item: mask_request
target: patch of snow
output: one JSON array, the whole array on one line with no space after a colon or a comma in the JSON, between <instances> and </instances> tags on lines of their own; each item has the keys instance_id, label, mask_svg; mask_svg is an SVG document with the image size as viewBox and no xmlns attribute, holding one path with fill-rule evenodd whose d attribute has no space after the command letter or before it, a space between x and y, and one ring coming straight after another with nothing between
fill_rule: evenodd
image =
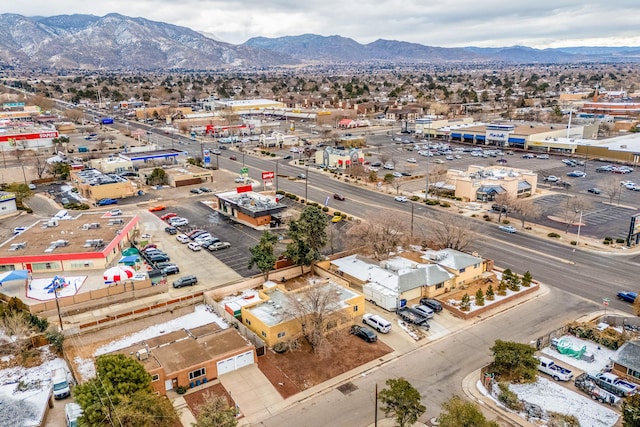
<instances>
[{"instance_id":1,"label":"patch of snow","mask_svg":"<svg viewBox=\"0 0 640 427\"><path fill-rule=\"evenodd\" d=\"M506 298L524 291L530 289L530 287L521 287L519 291L514 291L507 289L505 295L498 295L497 291L497 287L494 288L494 300L487 300L485 295L484 301L484 305L480 306L476 305L475 300L475 295L469 295L470 301L470 309L464 313L472 312L481 308L484 308L493 304L495 304ZM447 303L456 307L459 307L461 302L460 300L452 299L448 299ZM482 290L486 293L486 288ZM496 271L496 275L500 274Z\"/></svg>"},{"instance_id":2,"label":"patch of snow","mask_svg":"<svg viewBox=\"0 0 640 427\"><path fill-rule=\"evenodd\" d=\"M539 406L547 412L553 411L558 413L577 416L581 426L600 427L611 427L616 423L620 415L612 410L596 403L588 397L576 393L556 383L540 377L535 383L525 384L509 384L509 389L515 393L519 399Z\"/></svg>"},{"instance_id":3,"label":"patch of snow","mask_svg":"<svg viewBox=\"0 0 640 427\"><path fill-rule=\"evenodd\" d=\"M194 308L194 312L171 320L167 322L150 327L107 344L97 349L94 355L96 356L116 351L133 345L148 339L184 329L196 328L211 323L217 323L223 330L229 327L225 321L216 314L208 311L206 305L199 305Z\"/></svg>"},{"instance_id":4,"label":"patch of snow","mask_svg":"<svg viewBox=\"0 0 640 427\"><path fill-rule=\"evenodd\" d=\"M44 361L41 365L29 368L18 366L0 370L0 419L3 425L9 425L29 427L41 425L49 398L52 392L51 373L54 369L63 368L69 370L65 361L57 357L50 352L48 347L42 347L41 352Z\"/></svg>"},{"instance_id":5,"label":"patch of snow","mask_svg":"<svg viewBox=\"0 0 640 427\"><path fill-rule=\"evenodd\" d=\"M610 358L615 352L590 341L584 340L571 335L566 335L561 337L571 342L573 348L581 348L586 345L586 353L590 353L594 355L594 362L590 362L576 359L568 355L563 355L556 350L550 347L546 347L540 351L544 354L548 355L562 362L562 363L578 369L584 372L592 373L604 370L610 362Z\"/></svg>"},{"instance_id":6,"label":"patch of snow","mask_svg":"<svg viewBox=\"0 0 640 427\"><path fill-rule=\"evenodd\" d=\"M96 376L96 372L94 363L92 359L84 359L79 357L75 357L73 361L74 364L79 376L80 376L79 381L80 382L88 381Z\"/></svg>"}]
</instances>

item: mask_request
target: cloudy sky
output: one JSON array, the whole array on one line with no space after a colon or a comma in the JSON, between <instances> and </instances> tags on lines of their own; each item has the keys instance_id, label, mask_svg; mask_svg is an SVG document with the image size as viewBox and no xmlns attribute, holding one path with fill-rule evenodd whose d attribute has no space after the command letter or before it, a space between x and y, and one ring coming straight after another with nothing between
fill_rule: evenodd
<instances>
[{"instance_id":1,"label":"cloudy sky","mask_svg":"<svg viewBox=\"0 0 640 427\"><path fill-rule=\"evenodd\" d=\"M524 45L539 48L569 46L640 46L640 0L443 0L437 1L415 0L174 0L30 0L5 4L1 11L5 13L16 13L28 16L45 16L80 13L101 16L114 12L133 17L140 17L187 27L217 36L218 39L237 44L256 36L275 37L309 33L350 37L361 43L368 43L380 38L405 41L444 47L475 46L490 47Z\"/></svg>"}]
</instances>

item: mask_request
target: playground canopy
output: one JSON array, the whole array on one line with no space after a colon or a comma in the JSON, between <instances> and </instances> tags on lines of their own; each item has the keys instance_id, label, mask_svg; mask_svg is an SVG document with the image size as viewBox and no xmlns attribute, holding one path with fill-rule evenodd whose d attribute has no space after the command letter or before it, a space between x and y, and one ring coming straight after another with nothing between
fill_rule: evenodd
<instances>
[{"instance_id":1,"label":"playground canopy","mask_svg":"<svg viewBox=\"0 0 640 427\"><path fill-rule=\"evenodd\" d=\"M134 248L133 246L122 251L122 256L138 255L139 253L138 249Z\"/></svg>"},{"instance_id":2,"label":"playground canopy","mask_svg":"<svg viewBox=\"0 0 640 427\"><path fill-rule=\"evenodd\" d=\"M128 266L132 266L136 264L136 263L140 261L140 257L136 254L137 255L133 255L123 256L118 262L119 264L123 264Z\"/></svg>"},{"instance_id":3,"label":"playground canopy","mask_svg":"<svg viewBox=\"0 0 640 427\"><path fill-rule=\"evenodd\" d=\"M4 282L15 280L24 280L28 278L29 276L29 271L27 270L14 270L3 273L0 273L0 285Z\"/></svg>"},{"instance_id":4,"label":"playground canopy","mask_svg":"<svg viewBox=\"0 0 640 427\"><path fill-rule=\"evenodd\" d=\"M110 268L104 272L104 282L117 282L129 279L133 277L135 273L135 270L127 266L120 265Z\"/></svg>"}]
</instances>

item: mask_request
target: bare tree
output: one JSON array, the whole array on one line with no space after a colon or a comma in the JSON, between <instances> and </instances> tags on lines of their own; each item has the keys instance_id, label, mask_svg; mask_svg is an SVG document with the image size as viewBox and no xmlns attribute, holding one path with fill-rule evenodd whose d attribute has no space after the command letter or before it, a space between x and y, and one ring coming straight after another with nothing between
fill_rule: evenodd
<instances>
[{"instance_id":1,"label":"bare tree","mask_svg":"<svg viewBox=\"0 0 640 427\"><path fill-rule=\"evenodd\" d=\"M564 216L564 220L566 224L566 228L565 232L568 233L571 226L576 224L577 220L584 210L588 209L591 205L590 201L579 195L575 195L567 199L565 211Z\"/></svg>"},{"instance_id":2,"label":"bare tree","mask_svg":"<svg viewBox=\"0 0 640 427\"><path fill-rule=\"evenodd\" d=\"M32 333L32 329L29 323L29 320L24 312L17 310L11 310L4 315L3 323L4 329L9 338L18 351L22 351L28 344L28 339Z\"/></svg>"},{"instance_id":3,"label":"bare tree","mask_svg":"<svg viewBox=\"0 0 640 427\"><path fill-rule=\"evenodd\" d=\"M45 173L49 171L49 165L46 161L46 160L39 156L37 151L33 152L32 162L31 162L34 166L36 170L37 175L39 179L42 179L45 174Z\"/></svg>"},{"instance_id":4,"label":"bare tree","mask_svg":"<svg viewBox=\"0 0 640 427\"><path fill-rule=\"evenodd\" d=\"M302 335L308 342L311 346L313 352L317 353L321 351L325 339L325 335L328 331L344 321L342 315L342 302L340 296L340 289L337 285L330 283L325 284L313 284L299 290L292 292L287 295L287 308L283 316L289 319L295 319L300 323Z\"/></svg>"},{"instance_id":5,"label":"bare tree","mask_svg":"<svg viewBox=\"0 0 640 427\"><path fill-rule=\"evenodd\" d=\"M516 199L512 205L513 211L519 213L522 223L522 228L526 227L525 226L525 221L528 219L534 219L539 217L542 212L539 206L535 205L534 201L530 198L524 198L522 199Z\"/></svg>"},{"instance_id":6,"label":"bare tree","mask_svg":"<svg viewBox=\"0 0 640 427\"><path fill-rule=\"evenodd\" d=\"M387 258L391 252L396 251L398 247L403 245L406 241L409 231L407 226L410 222L408 215L386 210L372 216L368 221L363 221L350 229L347 244L347 249L360 249L365 252L370 252L373 257L379 260Z\"/></svg>"},{"instance_id":7,"label":"bare tree","mask_svg":"<svg viewBox=\"0 0 640 427\"><path fill-rule=\"evenodd\" d=\"M365 179L368 174L365 170L363 165L361 164L355 164L350 167L349 171L351 175L352 175L358 179L362 179L365 183L366 186L366 179Z\"/></svg>"},{"instance_id":8,"label":"bare tree","mask_svg":"<svg viewBox=\"0 0 640 427\"><path fill-rule=\"evenodd\" d=\"M63 114L70 120L75 123L79 123L84 116L84 112L80 109L76 108L74 109L65 110Z\"/></svg>"},{"instance_id":9,"label":"bare tree","mask_svg":"<svg viewBox=\"0 0 640 427\"><path fill-rule=\"evenodd\" d=\"M471 228L471 223L460 217L448 217L445 219L437 223L432 230L432 243L439 248L448 248L463 251L469 246L476 237L477 233Z\"/></svg>"},{"instance_id":10,"label":"bare tree","mask_svg":"<svg viewBox=\"0 0 640 427\"><path fill-rule=\"evenodd\" d=\"M498 220L500 223L503 212L505 215L505 220L508 216L509 211L514 210L516 203L517 199L506 192L497 195L495 199L496 204L501 205L499 211L499 216Z\"/></svg>"},{"instance_id":11,"label":"bare tree","mask_svg":"<svg viewBox=\"0 0 640 427\"><path fill-rule=\"evenodd\" d=\"M609 203L613 203L614 199L619 196L622 190L622 187L617 176L613 175L609 175L604 178L601 182L602 191L606 194L609 199Z\"/></svg>"}]
</instances>

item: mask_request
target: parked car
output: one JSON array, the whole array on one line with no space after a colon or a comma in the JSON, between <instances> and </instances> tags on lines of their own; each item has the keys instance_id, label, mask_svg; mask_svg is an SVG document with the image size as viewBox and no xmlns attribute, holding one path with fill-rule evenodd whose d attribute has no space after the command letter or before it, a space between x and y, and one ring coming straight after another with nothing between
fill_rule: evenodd
<instances>
[{"instance_id":1,"label":"parked car","mask_svg":"<svg viewBox=\"0 0 640 427\"><path fill-rule=\"evenodd\" d=\"M522 158L525 159L531 159L535 158L535 155L534 155L530 153L526 153L522 155Z\"/></svg>"},{"instance_id":2,"label":"parked car","mask_svg":"<svg viewBox=\"0 0 640 427\"><path fill-rule=\"evenodd\" d=\"M412 308L423 316L428 319L430 319L434 317L434 311L428 307L425 306L420 304L415 304L411 306L413 307Z\"/></svg>"},{"instance_id":3,"label":"parked car","mask_svg":"<svg viewBox=\"0 0 640 427\"><path fill-rule=\"evenodd\" d=\"M335 193L333 196L334 199L338 200L343 201L345 200L345 196L339 193Z\"/></svg>"},{"instance_id":4,"label":"parked car","mask_svg":"<svg viewBox=\"0 0 640 427\"><path fill-rule=\"evenodd\" d=\"M612 172L614 168L613 166L609 165L604 165L604 166L597 167L595 171L598 173L603 173Z\"/></svg>"},{"instance_id":5,"label":"parked car","mask_svg":"<svg viewBox=\"0 0 640 427\"><path fill-rule=\"evenodd\" d=\"M298 179L305 179L307 178L305 174L303 173L299 173L297 176Z\"/></svg>"},{"instance_id":6,"label":"parked car","mask_svg":"<svg viewBox=\"0 0 640 427\"><path fill-rule=\"evenodd\" d=\"M149 209L150 212L162 211L166 209L166 206L162 205L157 205L150 208Z\"/></svg>"},{"instance_id":7,"label":"parked car","mask_svg":"<svg viewBox=\"0 0 640 427\"><path fill-rule=\"evenodd\" d=\"M501 159L497 159L496 162L502 164L506 164L507 162L507 160L503 158L499 158Z\"/></svg>"},{"instance_id":8,"label":"parked car","mask_svg":"<svg viewBox=\"0 0 640 427\"><path fill-rule=\"evenodd\" d=\"M230 248L231 246L230 242L225 242L217 241L208 246L208 250L213 251L215 251Z\"/></svg>"},{"instance_id":9,"label":"parked car","mask_svg":"<svg viewBox=\"0 0 640 427\"><path fill-rule=\"evenodd\" d=\"M585 177L586 175L586 173L582 171L576 170L573 171L568 173L567 172L567 176L574 177Z\"/></svg>"},{"instance_id":10,"label":"parked car","mask_svg":"<svg viewBox=\"0 0 640 427\"><path fill-rule=\"evenodd\" d=\"M368 342L377 342L377 336L374 331L367 327L357 325L353 325L351 328L350 333Z\"/></svg>"},{"instance_id":11,"label":"parked car","mask_svg":"<svg viewBox=\"0 0 640 427\"><path fill-rule=\"evenodd\" d=\"M404 196L395 196L394 199L395 201L405 203L403 202L408 202L408 198Z\"/></svg>"},{"instance_id":12,"label":"parked car","mask_svg":"<svg viewBox=\"0 0 640 427\"><path fill-rule=\"evenodd\" d=\"M402 178L402 173L395 171L392 173L393 177L398 178Z\"/></svg>"},{"instance_id":13,"label":"parked car","mask_svg":"<svg viewBox=\"0 0 640 427\"><path fill-rule=\"evenodd\" d=\"M544 181L549 182L557 182L561 179L556 176L552 175L551 175L544 178Z\"/></svg>"},{"instance_id":14,"label":"parked car","mask_svg":"<svg viewBox=\"0 0 640 427\"><path fill-rule=\"evenodd\" d=\"M491 209L494 211L498 212L502 212L505 213L510 211L509 207L505 205L495 204L493 204Z\"/></svg>"},{"instance_id":15,"label":"parked car","mask_svg":"<svg viewBox=\"0 0 640 427\"><path fill-rule=\"evenodd\" d=\"M406 160L408 161L406 162L413 163L417 163L417 160L414 158L410 158Z\"/></svg>"},{"instance_id":16,"label":"parked car","mask_svg":"<svg viewBox=\"0 0 640 427\"><path fill-rule=\"evenodd\" d=\"M420 300L420 304L427 307L431 309L435 312L440 312L444 309L443 308L440 302L434 299L425 298L421 298Z\"/></svg>"},{"instance_id":17,"label":"parked car","mask_svg":"<svg viewBox=\"0 0 640 427\"><path fill-rule=\"evenodd\" d=\"M190 223L189 222L186 218L182 218L175 217L171 219L170 224L171 225L175 227L184 226L188 225Z\"/></svg>"},{"instance_id":18,"label":"parked car","mask_svg":"<svg viewBox=\"0 0 640 427\"><path fill-rule=\"evenodd\" d=\"M110 215L113 216L118 216L122 215L122 213L121 209L111 209L109 212Z\"/></svg>"},{"instance_id":19,"label":"parked car","mask_svg":"<svg viewBox=\"0 0 640 427\"><path fill-rule=\"evenodd\" d=\"M516 228L512 226L506 225L498 226L499 230L507 232L512 234L517 232Z\"/></svg>"},{"instance_id":20,"label":"parked car","mask_svg":"<svg viewBox=\"0 0 640 427\"><path fill-rule=\"evenodd\" d=\"M637 297L637 292L621 291L617 293L618 300L619 299L626 302L633 303L634 303Z\"/></svg>"},{"instance_id":21,"label":"parked car","mask_svg":"<svg viewBox=\"0 0 640 427\"><path fill-rule=\"evenodd\" d=\"M148 257L149 261L154 262L152 263L162 262L166 262L170 261L170 259L168 255L164 254L155 254Z\"/></svg>"},{"instance_id":22,"label":"parked car","mask_svg":"<svg viewBox=\"0 0 640 427\"><path fill-rule=\"evenodd\" d=\"M171 219L172 218L176 217L178 215L175 213L167 213L163 215L159 218L165 221L167 221Z\"/></svg>"},{"instance_id":23,"label":"parked car","mask_svg":"<svg viewBox=\"0 0 640 427\"><path fill-rule=\"evenodd\" d=\"M176 288L180 288L186 286L191 286L195 284L197 284L197 277L193 275L186 275L188 276L183 276L173 282L173 287Z\"/></svg>"},{"instance_id":24,"label":"parked car","mask_svg":"<svg viewBox=\"0 0 640 427\"><path fill-rule=\"evenodd\" d=\"M98 206L104 206L108 205L117 204L118 203L117 199L107 198L102 198L104 199L100 199L96 204Z\"/></svg>"},{"instance_id":25,"label":"parked car","mask_svg":"<svg viewBox=\"0 0 640 427\"><path fill-rule=\"evenodd\" d=\"M190 191L191 193L196 194L200 194L203 192L198 188L192 188Z\"/></svg>"},{"instance_id":26,"label":"parked car","mask_svg":"<svg viewBox=\"0 0 640 427\"><path fill-rule=\"evenodd\" d=\"M208 193L212 192L212 190L206 187L199 187L199 190L204 193Z\"/></svg>"},{"instance_id":27,"label":"parked car","mask_svg":"<svg viewBox=\"0 0 640 427\"><path fill-rule=\"evenodd\" d=\"M228 158L231 160L235 160L233 161L237 160L237 157L235 155L233 155Z\"/></svg>"},{"instance_id":28,"label":"parked car","mask_svg":"<svg viewBox=\"0 0 640 427\"><path fill-rule=\"evenodd\" d=\"M331 220L332 223L337 223L343 220L341 215L334 215Z\"/></svg>"},{"instance_id":29,"label":"parked car","mask_svg":"<svg viewBox=\"0 0 640 427\"><path fill-rule=\"evenodd\" d=\"M196 252L196 251L200 251L202 249L201 245L195 242L192 242L188 243L187 247L193 251Z\"/></svg>"},{"instance_id":30,"label":"parked car","mask_svg":"<svg viewBox=\"0 0 640 427\"><path fill-rule=\"evenodd\" d=\"M190 242L190 240L188 236L184 234L180 234L176 236L176 240L180 242L181 243L186 244Z\"/></svg>"},{"instance_id":31,"label":"parked car","mask_svg":"<svg viewBox=\"0 0 640 427\"><path fill-rule=\"evenodd\" d=\"M180 271L178 266L174 264L172 265L165 265L167 266L161 268L162 272L166 275L170 275L179 273Z\"/></svg>"},{"instance_id":32,"label":"parked car","mask_svg":"<svg viewBox=\"0 0 640 427\"><path fill-rule=\"evenodd\" d=\"M547 154L540 154L536 157L539 159L549 159L549 155Z\"/></svg>"},{"instance_id":33,"label":"parked car","mask_svg":"<svg viewBox=\"0 0 640 427\"><path fill-rule=\"evenodd\" d=\"M389 333L391 329L392 325L389 321L378 315L369 313L363 314L363 323L375 329L381 333Z\"/></svg>"},{"instance_id":34,"label":"parked car","mask_svg":"<svg viewBox=\"0 0 640 427\"><path fill-rule=\"evenodd\" d=\"M292 159L292 156L291 155L287 155L283 157L283 160L288 160Z\"/></svg>"},{"instance_id":35,"label":"parked car","mask_svg":"<svg viewBox=\"0 0 640 427\"><path fill-rule=\"evenodd\" d=\"M590 193L598 195L599 194L601 194L601 190L599 188L593 187L594 188L589 188L587 191Z\"/></svg>"},{"instance_id":36,"label":"parked car","mask_svg":"<svg viewBox=\"0 0 640 427\"><path fill-rule=\"evenodd\" d=\"M165 232L171 235L176 235L178 230L176 228L171 226L168 226L164 228L164 230Z\"/></svg>"}]
</instances>

